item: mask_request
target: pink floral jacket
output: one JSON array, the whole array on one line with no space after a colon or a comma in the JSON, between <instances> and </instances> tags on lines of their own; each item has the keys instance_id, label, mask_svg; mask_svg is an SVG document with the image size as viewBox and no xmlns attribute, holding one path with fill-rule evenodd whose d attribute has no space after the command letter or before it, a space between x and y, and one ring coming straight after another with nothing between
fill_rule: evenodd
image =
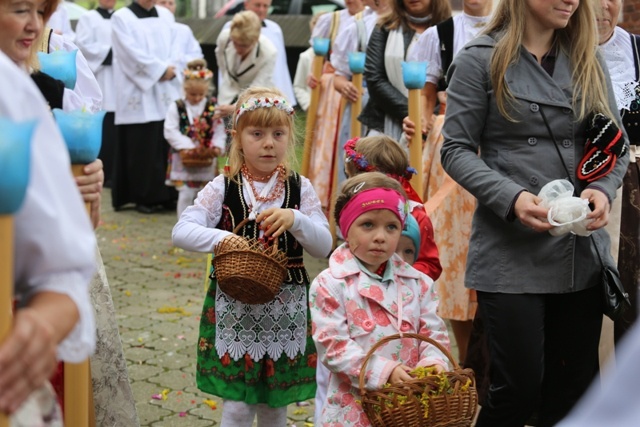
<instances>
[{"instance_id":1,"label":"pink floral jacket","mask_svg":"<svg viewBox=\"0 0 640 427\"><path fill-rule=\"evenodd\" d=\"M393 279L384 282L373 278L361 270L356 260L344 243L334 251L330 258L329 268L320 273L312 283L310 293L310 307L312 318L312 331L319 359L331 371L327 395L319 425L329 427L362 427L371 426L359 403L360 396L358 383L360 371L365 357L369 349L382 338L399 332L418 333L429 337L449 348L449 340L445 322L435 314L438 304L432 279L408 265L396 254L390 259L385 277ZM439 364L449 369L447 358L433 346L408 338L392 341L377 350L366 366L365 385L366 389L378 389L384 385L395 367L403 363L411 367ZM402 322L398 328L398 297L402 300Z\"/></svg>"}]
</instances>

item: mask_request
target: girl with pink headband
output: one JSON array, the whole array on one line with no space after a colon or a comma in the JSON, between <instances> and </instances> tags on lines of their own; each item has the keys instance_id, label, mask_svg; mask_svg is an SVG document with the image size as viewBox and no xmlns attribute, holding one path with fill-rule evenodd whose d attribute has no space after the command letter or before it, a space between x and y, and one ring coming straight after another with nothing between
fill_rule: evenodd
<instances>
[{"instance_id":1,"label":"girl with pink headband","mask_svg":"<svg viewBox=\"0 0 640 427\"><path fill-rule=\"evenodd\" d=\"M316 402L323 406L322 413L315 421L317 426L341 425L345 427L364 427L371 425L361 406L358 380L363 361L370 348L383 337L393 334L416 333L428 336L448 347L449 340L445 323L436 315L437 301L432 280L406 263L395 253L409 209L405 193L398 181L377 172L361 174L346 181L336 201L335 216L346 241L331 254L328 268L318 275L311 285L310 298L313 336L319 360L330 370L328 392L323 402ZM398 383L411 379L410 371L418 366L434 366L440 370L449 368L445 357L434 347L408 337L391 342L377 351L366 367L366 389L377 389L388 383Z\"/></svg>"}]
</instances>

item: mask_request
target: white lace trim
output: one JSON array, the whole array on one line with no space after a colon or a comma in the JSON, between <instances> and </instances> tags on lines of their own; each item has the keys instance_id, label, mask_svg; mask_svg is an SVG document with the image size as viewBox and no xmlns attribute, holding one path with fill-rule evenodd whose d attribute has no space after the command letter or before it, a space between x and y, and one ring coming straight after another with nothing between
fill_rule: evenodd
<instances>
[{"instance_id":1,"label":"white lace trim","mask_svg":"<svg viewBox=\"0 0 640 427\"><path fill-rule=\"evenodd\" d=\"M629 34L620 28L616 28L614 34L610 40L600 46L600 50L604 58L608 68L611 79L617 106L619 110L629 109L631 104L636 98L636 89L639 83L635 79L635 66L633 60L633 52Z\"/></svg>"},{"instance_id":2,"label":"white lace trim","mask_svg":"<svg viewBox=\"0 0 640 427\"><path fill-rule=\"evenodd\" d=\"M305 286L295 285L283 285L282 289L273 301L265 304L250 305L244 304L228 296L218 288L216 294L215 310L216 314L216 338L215 345L217 353L221 355L228 352L231 358L236 361L248 354L255 361L262 359L266 354L276 362L283 354L292 359L299 354L304 354L306 346L307 314L307 294Z\"/></svg>"}]
</instances>

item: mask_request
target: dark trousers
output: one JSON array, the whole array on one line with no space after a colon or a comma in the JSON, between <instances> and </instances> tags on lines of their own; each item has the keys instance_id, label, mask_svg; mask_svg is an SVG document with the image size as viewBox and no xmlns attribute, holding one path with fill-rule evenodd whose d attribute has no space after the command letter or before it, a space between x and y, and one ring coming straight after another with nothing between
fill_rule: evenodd
<instances>
[{"instance_id":1,"label":"dark trousers","mask_svg":"<svg viewBox=\"0 0 640 427\"><path fill-rule=\"evenodd\" d=\"M107 112L103 122L102 143L98 157L102 160L103 164L104 180L104 186L110 189L114 168L114 163L116 140L116 128L114 122L114 112Z\"/></svg>"},{"instance_id":2,"label":"dark trousers","mask_svg":"<svg viewBox=\"0 0 640 427\"><path fill-rule=\"evenodd\" d=\"M489 345L490 359L490 385L487 398L480 412L476 427L523 427L530 415L537 410L539 427L553 426L565 416L588 388L598 371L598 349L602 319L600 292L598 286L584 291L566 294L509 294L478 292L478 301Z\"/></svg>"}]
</instances>

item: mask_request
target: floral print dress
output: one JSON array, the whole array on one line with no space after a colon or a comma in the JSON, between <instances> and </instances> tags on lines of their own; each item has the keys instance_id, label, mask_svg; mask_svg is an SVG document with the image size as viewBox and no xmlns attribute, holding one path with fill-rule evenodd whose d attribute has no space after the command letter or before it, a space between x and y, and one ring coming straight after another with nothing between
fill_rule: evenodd
<instances>
[{"instance_id":1,"label":"floral print dress","mask_svg":"<svg viewBox=\"0 0 640 427\"><path fill-rule=\"evenodd\" d=\"M382 338L397 333L417 333L431 338L449 348L449 340L445 323L436 314L438 302L431 279L404 262L399 256L395 255L390 259L382 276L366 271L353 255L345 243L336 249L330 257L329 268L323 271L312 283L310 293L313 337L318 353L319 360L331 371L327 395L318 425L329 427L367 427L370 423L359 402L360 396L358 384L361 367L369 349ZM411 367L438 364L448 369L446 357L433 346L407 337L391 342L377 350L366 367L365 387L370 390L381 388L388 380L390 373L402 363ZM403 305L400 311L398 301Z\"/></svg>"}]
</instances>

